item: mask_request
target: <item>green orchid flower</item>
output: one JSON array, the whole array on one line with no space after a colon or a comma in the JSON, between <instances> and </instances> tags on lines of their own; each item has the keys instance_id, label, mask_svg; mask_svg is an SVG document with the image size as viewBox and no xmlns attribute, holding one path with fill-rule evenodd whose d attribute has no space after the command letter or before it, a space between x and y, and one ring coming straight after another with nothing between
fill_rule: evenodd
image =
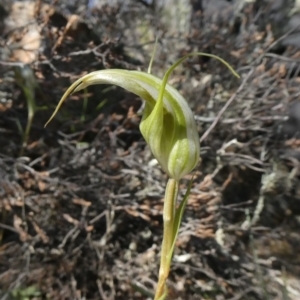
<instances>
[{"instance_id":1,"label":"green orchid flower","mask_svg":"<svg viewBox=\"0 0 300 300\"><path fill-rule=\"evenodd\" d=\"M83 89L90 85L97 84L113 84L121 87L137 95L146 101L140 125L140 130L151 150L154 156L158 161L163 169L170 177L178 180L188 173L195 167L199 160L200 154L200 149L199 138L193 114L186 101L173 87L167 84L162 97L159 95L162 84L162 80L150 74L142 72L113 69L103 70L93 72L84 76L73 83L63 96L53 116L54 116L67 96L73 93Z\"/></svg>"},{"instance_id":2,"label":"green orchid flower","mask_svg":"<svg viewBox=\"0 0 300 300\"><path fill-rule=\"evenodd\" d=\"M135 94L145 101L145 105L140 126L140 130L151 150L154 156L158 161L165 172L173 179L179 180L192 171L197 164L200 158L200 149L199 138L193 114L186 101L177 90L167 83L168 78L171 72L187 57L196 54L192 54L182 58L173 65L166 73L163 79L158 78L148 73L137 71L132 71L117 69L112 69L96 71L88 74L77 80L70 86L61 99L55 111L46 125L51 121L67 97L71 94L81 90L91 85L100 84L113 84L121 87ZM223 59L217 58L229 67L234 72ZM213 55L204 54L208 57Z\"/></svg>"}]
</instances>

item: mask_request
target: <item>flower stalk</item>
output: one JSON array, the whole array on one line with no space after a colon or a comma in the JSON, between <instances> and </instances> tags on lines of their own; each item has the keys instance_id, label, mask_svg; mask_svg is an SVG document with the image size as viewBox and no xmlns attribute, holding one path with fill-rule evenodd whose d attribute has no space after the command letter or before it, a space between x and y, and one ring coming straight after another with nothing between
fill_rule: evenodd
<instances>
[{"instance_id":1,"label":"flower stalk","mask_svg":"<svg viewBox=\"0 0 300 300\"><path fill-rule=\"evenodd\" d=\"M170 270L171 260L173 253L172 248L173 242L173 233L175 217L176 203L178 192L178 181L170 178L167 184L165 194L163 214L163 237L161 253L161 257L158 282L155 297L154 299L157 300L163 299L167 294L166 283Z\"/></svg>"}]
</instances>

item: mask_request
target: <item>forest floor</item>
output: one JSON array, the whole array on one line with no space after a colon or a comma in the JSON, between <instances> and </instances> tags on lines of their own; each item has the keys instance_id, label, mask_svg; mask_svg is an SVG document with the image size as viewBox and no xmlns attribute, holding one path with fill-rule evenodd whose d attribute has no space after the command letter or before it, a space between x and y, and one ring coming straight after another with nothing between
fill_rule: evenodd
<instances>
[{"instance_id":1,"label":"forest floor","mask_svg":"<svg viewBox=\"0 0 300 300\"><path fill-rule=\"evenodd\" d=\"M287 31L284 37L277 37L268 21L268 5L259 7L254 0L239 7L228 1L214 0L212 6L196 6L202 1L193 1L193 8L184 1L160 1L154 6L155 1L100 1L22 1L7 1L0 3L0 300L52 299L57 300L78 300L151 299L157 280L162 229L162 210L166 176L155 162L139 130L141 100L131 94L112 86L92 86L87 91L70 96L48 128L44 126L62 95L72 82L87 72L107 68L147 70L156 36L159 40L152 73L161 77L168 66L184 54L200 51L218 55L229 62L242 78L237 79L216 60L198 57L187 60L172 76L169 82L182 93L194 111L201 142L201 163L196 169L193 186L178 238L169 281L169 299L264 300L300 300L300 191L299 178L300 140L296 133L300 130L299 84L300 80L300 51L297 45L287 46L280 43L292 33ZM187 178L181 182L181 200L188 183ZM31 108L34 112L32 124L28 123L28 112Z\"/></svg>"}]
</instances>

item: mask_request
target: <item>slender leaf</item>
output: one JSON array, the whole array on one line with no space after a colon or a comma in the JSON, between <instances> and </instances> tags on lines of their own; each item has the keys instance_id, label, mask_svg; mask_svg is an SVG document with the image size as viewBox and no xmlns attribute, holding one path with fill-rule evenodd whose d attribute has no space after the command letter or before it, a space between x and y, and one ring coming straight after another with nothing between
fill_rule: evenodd
<instances>
[{"instance_id":1,"label":"slender leaf","mask_svg":"<svg viewBox=\"0 0 300 300\"><path fill-rule=\"evenodd\" d=\"M174 250L176 241L178 234L180 226L185 209L189 195L190 195L191 188L192 186L193 178L192 178L189 183L188 187L183 199L180 204L176 211L175 216L173 227L173 241L172 246L170 250L169 259L171 260Z\"/></svg>"}]
</instances>

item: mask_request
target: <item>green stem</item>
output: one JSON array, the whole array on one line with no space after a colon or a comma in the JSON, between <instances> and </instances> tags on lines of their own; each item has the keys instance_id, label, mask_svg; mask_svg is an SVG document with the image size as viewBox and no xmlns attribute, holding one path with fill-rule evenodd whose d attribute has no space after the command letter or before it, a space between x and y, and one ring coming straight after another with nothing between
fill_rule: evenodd
<instances>
[{"instance_id":1,"label":"green stem","mask_svg":"<svg viewBox=\"0 0 300 300\"><path fill-rule=\"evenodd\" d=\"M23 91L25 95L27 101L27 105L28 113L27 122L26 126L25 131L22 138L22 144L19 156L22 156L25 148L27 147L29 137L32 124L36 109L34 95L34 90L32 90L29 88L25 86L23 86Z\"/></svg>"},{"instance_id":2,"label":"green stem","mask_svg":"<svg viewBox=\"0 0 300 300\"><path fill-rule=\"evenodd\" d=\"M159 278L156 292L154 300L158 300L162 299L166 296L167 292L166 282L169 274L171 261L173 241L173 237L174 223L175 217L176 203L178 192L178 181L174 179L170 178L168 181L165 194L164 206L163 215L163 224L164 228L162 246L160 267L159 274Z\"/></svg>"}]
</instances>

